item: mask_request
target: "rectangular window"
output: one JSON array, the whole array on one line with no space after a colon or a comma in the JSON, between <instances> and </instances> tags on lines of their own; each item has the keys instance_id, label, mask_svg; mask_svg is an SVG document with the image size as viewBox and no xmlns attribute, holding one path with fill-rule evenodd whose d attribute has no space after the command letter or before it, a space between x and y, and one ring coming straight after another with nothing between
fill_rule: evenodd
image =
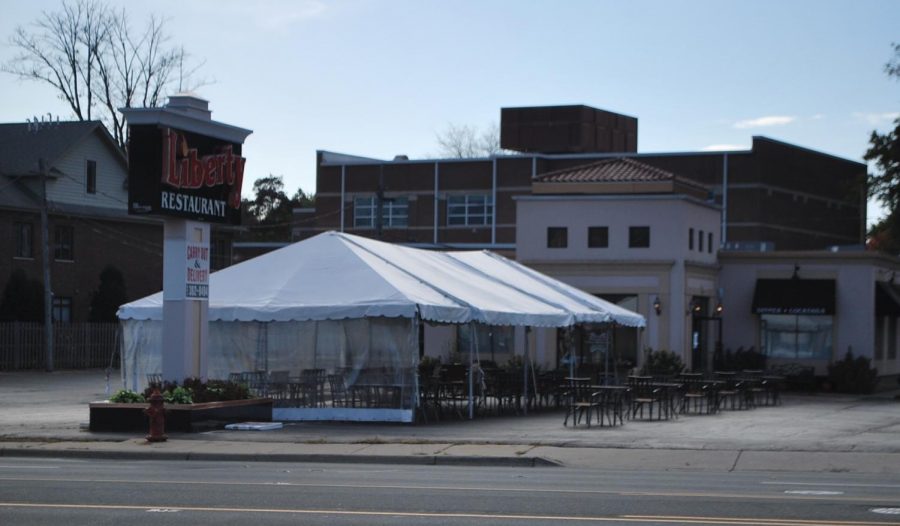
<instances>
[{"instance_id":1,"label":"rectangular window","mask_svg":"<svg viewBox=\"0 0 900 526\"><path fill-rule=\"evenodd\" d=\"M30 223L18 222L14 224L15 246L15 257L22 258L33 258L33 225Z\"/></svg>"},{"instance_id":2,"label":"rectangular window","mask_svg":"<svg viewBox=\"0 0 900 526\"><path fill-rule=\"evenodd\" d=\"M702 253L704 249L704 243L703 245L704 237L704 233L701 229L698 233L698 251Z\"/></svg>"},{"instance_id":3,"label":"rectangular window","mask_svg":"<svg viewBox=\"0 0 900 526\"><path fill-rule=\"evenodd\" d=\"M72 321L72 299L68 297L54 296L52 302L52 318L54 322L68 323Z\"/></svg>"},{"instance_id":4,"label":"rectangular window","mask_svg":"<svg viewBox=\"0 0 900 526\"><path fill-rule=\"evenodd\" d=\"M708 236L708 242L707 246L708 248L708 252L711 253L713 252L713 233L709 231Z\"/></svg>"},{"instance_id":5,"label":"rectangular window","mask_svg":"<svg viewBox=\"0 0 900 526\"><path fill-rule=\"evenodd\" d=\"M453 226L464 226L487 225L491 224L493 220L493 204L490 195L454 195L447 197L447 224Z\"/></svg>"},{"instance_id":6,"label":"rectangular window","mask_svg":"<svg viewBox=\"0 0 900 526\"><path fill-rule=\"evenodd\" d=\"M761 315L760 319L762 348L767 356L772 357L794 359L806 359L827 360L832 358L832 352L833 316L821 315Z\"/></svg>"},{"instance_id":7,"label":"rectangular window","mask_svg":"<svg viewBox=\"0 0 900 526\"><path fill-rule=\"evenodd\" d=\"M89 194L96 194L96 186L97 166L96 161L88 160L86 167L86 179L85 183L86 187L86 192Z\"/></svg>"},{"instance_id":8,"label":"rectangular window","mask_svg":"<svg viewBox=\"0 0 900 526\"><path fill-rule=\"evenodd\" d=\"M399 197L395 198L386 198L382 199L381 204L382 226L387 227L404 227L408 225L408 198L404 197ZM354 199L354 227L361 228L374 228L378 214L378 199L374 196L367 197L358 197Z\"/></svg>"},{"instance_id":9,"label":"rectangular window","mask_svg":"<svg viewBox=\"0 0 900 526\"><path fill-rule=\"evenodd\" d=\"M646 248L650 247L650 226L634 226L629 228L629 248Z\"/></svg>"},{"instance_id":10,"label":"rectangular window","mask_svg":"<svg viewBox=\"0 0 900 526\"><path fill-rule=\"evenodd\" d=\"M210 247L210 270L214 271L226 268L230 263L230 244L228 238L215 236L211 238Z\"/></svg>"},{"instance_id":11,"label":"rectangular window","mask_svg":"<svg viewBox=\"0 0 900 526\"><path fill-rule=\"evenodd\" d=\"M694 229L690 227L689 232L689 250L693 250L694 248Z\"/></svg>"},{"instance_id":12,"label":"rectangular window","mask_svg":"<svg viewBox=\"0 0 900 526\"><path fill-rule=\"evenodd\" d=\"M567 248L567 227L547 227L547 248Z\"/></svg>"},{"instance_id":13,"label":"rectangular window","mask_svg":"<svg viewBox=\"0 0 900 526\"><path fill-rule=\"evenodd\" d=\"M54 246L54 258L57 260L74 261L74 232L71 226L62 225L55 227Z\"/></svg>"},{"instance_id":14,"label":"rectangular window","mask_svg":"<svg viewBox=\"0 0 900 526\"><path fill-rule=\"evenodd\" d=\"M608 227L603 226L588 227L588 248L608 248Z\"/></svg>"}]
</instances>

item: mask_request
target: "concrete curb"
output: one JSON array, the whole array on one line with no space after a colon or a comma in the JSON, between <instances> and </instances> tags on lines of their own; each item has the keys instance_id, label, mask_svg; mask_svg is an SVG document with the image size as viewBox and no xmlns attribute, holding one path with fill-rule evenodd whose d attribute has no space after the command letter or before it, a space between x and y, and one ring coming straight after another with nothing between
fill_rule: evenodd
<instances>
[{"instance_id":1,"label":"concrete curb","mask_svg":"<svg viewBox=\"0 0 900 526\"><path fill-rule=\"evenodd\" d=\"M459 456L421 455L376 455L255 453L216 453L185 451L143 451L39 448L16 448L2 447L0 451L0 458L60 458L122 460L167 460L190 461L256 462L338 463L347 464L388 464L423 465L518 467L562 467L561 463L543 457Z\"/></svg>"}]
</instances>

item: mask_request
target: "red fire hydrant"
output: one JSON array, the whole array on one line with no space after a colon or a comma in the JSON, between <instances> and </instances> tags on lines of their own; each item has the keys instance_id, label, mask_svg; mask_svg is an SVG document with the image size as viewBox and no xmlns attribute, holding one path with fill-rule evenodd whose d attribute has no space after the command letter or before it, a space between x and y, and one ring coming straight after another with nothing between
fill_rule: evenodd
<instances>
[{"instance_id":1,"label":"red fire hydrant","mask_svg":"<svg viewBox=\"0 0 900 526\"><path fill-rule=\"evenodd\" d=\"M151 442L162 442L167 440L167 436L165 433L165 415L164 400L158 388L154 388L149 399L150 407L143 411L149 418L149 433L145 440Z\"/></svg>"}]
</instances>

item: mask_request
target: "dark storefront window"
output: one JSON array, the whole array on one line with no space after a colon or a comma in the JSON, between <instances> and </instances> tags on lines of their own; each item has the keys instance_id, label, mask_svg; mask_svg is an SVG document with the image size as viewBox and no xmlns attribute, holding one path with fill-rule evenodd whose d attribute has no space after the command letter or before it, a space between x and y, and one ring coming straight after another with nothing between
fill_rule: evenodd
<instances>
[{"instance_id":1,"label":"dark storefront window","mask_svg":"<svg viewBox=\"0 0 900 526\"><path fill-rule=\"evenodd\" d=\"M768 356L776 358L830 360L833 354L833 344L832 340L834 317L829 315L804 315L764 314L760 316L761 323L761 340L764 353Z\"/></svg>"}]
</instances>

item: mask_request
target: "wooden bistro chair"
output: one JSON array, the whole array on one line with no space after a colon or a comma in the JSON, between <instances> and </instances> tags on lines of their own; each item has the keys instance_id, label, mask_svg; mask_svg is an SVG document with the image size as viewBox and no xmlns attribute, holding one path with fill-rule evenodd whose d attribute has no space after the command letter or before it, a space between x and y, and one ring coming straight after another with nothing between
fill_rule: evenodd
<instances>
[{"instance_id":1,"label":"wooden bistro chair","mask_svg":"<svg viewBox=\"0 0 900 526\"><path fill-rule=\"evenodd\" d=\"M568 383L568 388L564 395L566 400L567 412L564 421L564 426L567 426L570 417L572 417L573 426L577 426L584 416L587 427L591 427L591 419L592 413L598 411L598 407L601 402L599 392L595 392L591 389L590 378L573 378L571 377L566 379Z\"/></svg>"},{"instance_id":2,"label":"wooden bistro chair","mask_svg":"<svg viewBox=\"0 0 900 526\"><path fill-rule=\"evenodd\" d=\"M640 417L644 419L644 407L648 409L649 420L653 420L654 406L656 409L657 415L657 419L661 420L665 412L668 418L668 400L665 399L665 394L664 390L653 385L653 378L650 376L628 376L628 384L632 391L631 404L631 416L633 420L640 410Z\"/></svg>"}]
</instances>

